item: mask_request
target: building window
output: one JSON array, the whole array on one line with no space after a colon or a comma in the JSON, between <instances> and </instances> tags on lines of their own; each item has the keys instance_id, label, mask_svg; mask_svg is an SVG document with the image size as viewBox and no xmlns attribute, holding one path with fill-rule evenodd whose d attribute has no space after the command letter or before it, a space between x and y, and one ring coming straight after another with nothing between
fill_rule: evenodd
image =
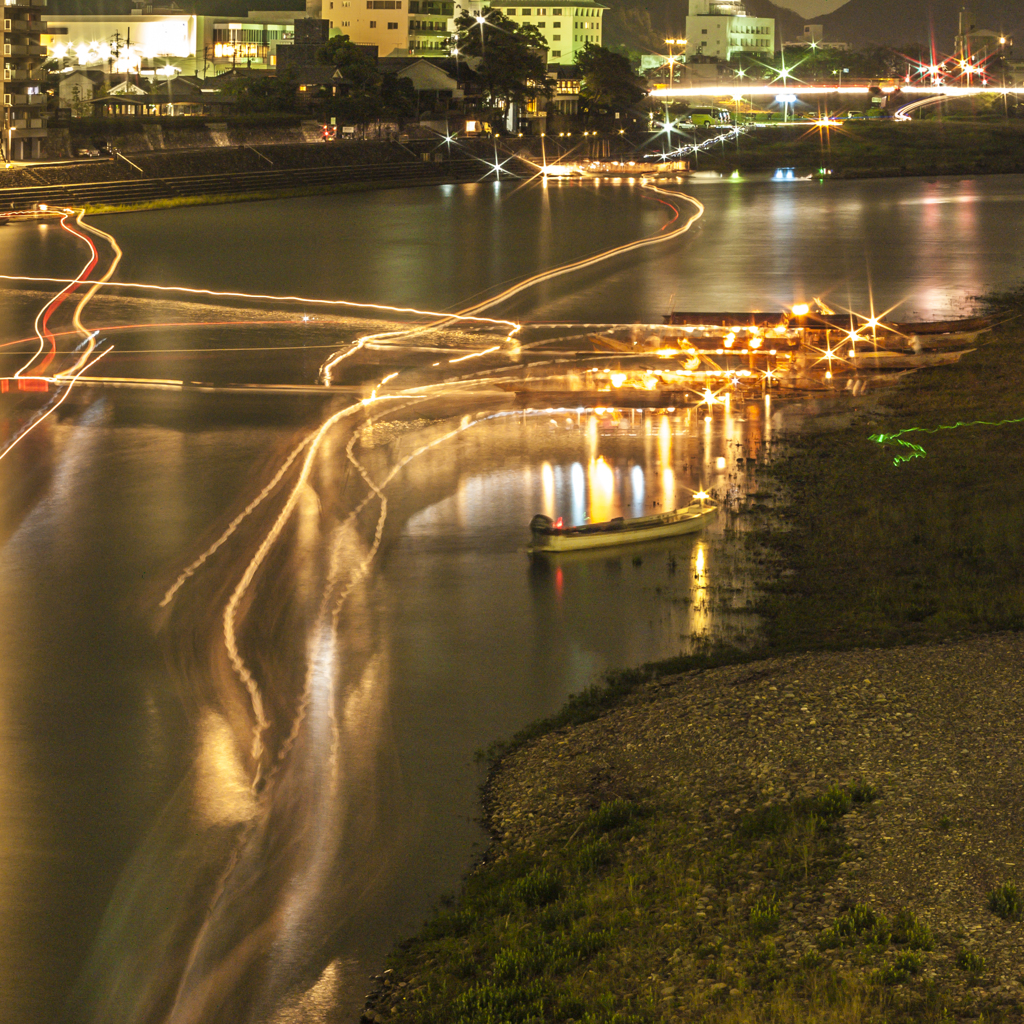
<instances>
[{"instance_id":1,"label":"building window","mask_svg":"<svg viewBox=\"0 0 1024 1024\"><path fill-rule=\"evenodd\" d=\"M558 29L562 26L560 22L553 22L552 28L553 27L554 29Z\"/></svg>"},{"instance_id":2,"label":"building window","mask_svg":"<svg viewBox=\"0 0 1024 1024\"><path fill-rule=\"evenodd\" d=\"M552 56L555 57L560 57L561 55L561 51L559 50L557 51L552 51Z\"/></svg>"},{"instance_id":3,"label":"building window","mask_svg":"<svg viewBox=\"0 0 1024 1024\"><path fill-rule=\"evenodd\" d=\"M388 30L398 30L398 22L388 22L387 25Z\"/></svg>"},{"instance_id":4,"label":"building window","mask_svg":"<svg viewBox=\"0 0 1024 1024\"><path fill-rule=\"evenodd\" d=\"M553 35L552 37L553 41L558 42L562 39L560 35Z\"/></svg>"},{"instance_id":5,"label":"building window","mask_svg":"<svg viewBox=\"0 0 1024 1024\"><path fill-rule=\"evenodd\" d=\"M376 29L377 25L376 21L371 20L369 23L369 28L372 29Z\"/></svg>"},{"instance_id":6,"label":"building window","mask_svg":"<svg viewBox=\"0 0 1024 1024\"><path fill-rule=\"evenodd\" d=\"M537 27L543 30L546 26L545 22L537 22Z\"/></svg>"}]
</instances>

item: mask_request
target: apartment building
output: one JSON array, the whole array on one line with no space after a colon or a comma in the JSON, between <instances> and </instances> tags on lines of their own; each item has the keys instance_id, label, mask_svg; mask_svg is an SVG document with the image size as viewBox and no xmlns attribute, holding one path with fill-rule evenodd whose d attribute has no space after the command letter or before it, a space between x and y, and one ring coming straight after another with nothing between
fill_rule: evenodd
<instances>
[{"instance_id":1,"label":"apartment building","mask_svg":"<svg viewBox=\"0 0 1024 1024\"><path fill-rule=\"evenodd\" d=\"M535 26L544 38L548 49L548 59L551 64L574 65L578 53L586 44L603 45L603 16L608 7L599 3L555 7L545 6L539 7L497 0L491 5L518 24Z\"/></svg>"},{"instance_id":2,"label":"apartment building","mask_svg":"<svg viewBox=\"0 0 1024 1024\"><path fill-rule=\"evenodd\" d=\"M771 56L775 51L775 19L748 17L742 3L731 0L689 0L689 12L686 22L686 56L700 55L719 58L727 61L740 54Z\"/></svg>"},{"instance_id":3,"label":"apartment building","mask_svg":"<svg viewBox=\"0 0 1024 1024\"><path fill-rule=\"evenodd\" d=\"M27 160L40 158L43 141L46 136L46 95L44 77L41 67L46 57L46 48L39 37L46 31L45 0L4 0L2 32L3 70L2 140L0 146L5 160Z\"/></svg>"}]
</instances>

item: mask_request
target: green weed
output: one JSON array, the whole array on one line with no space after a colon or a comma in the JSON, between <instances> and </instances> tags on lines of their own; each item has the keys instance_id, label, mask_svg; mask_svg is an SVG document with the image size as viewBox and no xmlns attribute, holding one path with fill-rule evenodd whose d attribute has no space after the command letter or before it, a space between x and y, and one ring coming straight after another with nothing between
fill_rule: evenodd
<instances>
[{"instance_id":1,"label":"green weed","mask_svg":"<svg viewBox=\"0 0 1024 1024\"><path fill-rule=\"evenodd\" d=\"M882 969L878 973L877 978L883 984L891 985L904 983L912 976L920 972L923 965L921 957L914 952L900 952Z\"/></svg>"},{"instance_id":2,"label":"green weed","mask_svg":"<svg viewBox=\"0 0 1024 1024\"><path fill-rule=\"evenodd\" d=\"M774 931L779 927L780 913L777 897L773 895L759 897L751 907L749 914L749 924L754 935L760 935Z\"/></svg>"},{"instance_id":3,"label":"green weed","mask_svg":"<svg viewBox=\"0 0 1024 1024\"><path fill-rule=\"evenodd\" d=\"M963 948L957 953L956 962L957 967L969 974L977 977L984 973L986 965L985 960L983 956L965 948Z\"/></svg>"},{"instance_id":4,"label":"green weed","mask_svg":"<svg viewBox=\"0 0 1024 1024\"><path fill-rule=\"evenodd\" d=\"M989 909L1003 919L1010 921L1020 921L1024 910L1024 902L1013 883L1005 882L990 893L989 898Z\"/></svg>"}]
</instances>

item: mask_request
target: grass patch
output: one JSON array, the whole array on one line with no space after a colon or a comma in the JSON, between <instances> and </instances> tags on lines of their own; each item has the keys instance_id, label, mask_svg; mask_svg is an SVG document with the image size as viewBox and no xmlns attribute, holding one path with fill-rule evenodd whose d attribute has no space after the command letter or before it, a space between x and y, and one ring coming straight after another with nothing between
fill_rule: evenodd
<instances>
[{"instance_id":1,"label":"grass patch","mask_svg":"<svg viewBox=\"0 0 1024 1024\"><path fill-rule=\"evenodd\" d=\"M467 879L457 910L440 910L420 935L393 954L391 968L406 983L401 990L384 988L376 1004L384 1017L402 1024L567 1021L647 1023L671 1018L713 1022L791 1020L847 1021L851 1005L883 1013L923 994L894 996L893 987L916 978L931 946L929 932L909 911L890 922L871 908L853 907L838 918L833 928L858 949L865 969L853 976L811 948L795 956L785 935L794 924L795 905L812 897L813 884L833 878L846 850L840 810L859 801L867 807L878 795L864 785L835 785L817 795L754 809L734 829L711 836L683 810L613 800L543 835L541 847L484 864ZM800 1017L788 1015L801 1005Z\"/></svg>"},{"instance_id":2,"label":"grass patch","mask_svg":"<svg viewBox=\"0 0 1024 1024\"><path fill-rule=\"evenodd\" d=\"M1013 883L1005 882L990 893L988 905L990 910L998 916L1008 921L1020 921L1024 912L1024 901Z\"/></svg>"},{"instance_id":3,"label":"grass patch","mask_svg":"<svg viewBox=\"0 0 1024 1024\"><path fill-rule=\"evenodd\" d=\"M984 973L986 966L986 962L983 956L966 949L961 949L958 953L956 959L956 965L966 973L976 978Z\"/></svg>"}]
</instances>

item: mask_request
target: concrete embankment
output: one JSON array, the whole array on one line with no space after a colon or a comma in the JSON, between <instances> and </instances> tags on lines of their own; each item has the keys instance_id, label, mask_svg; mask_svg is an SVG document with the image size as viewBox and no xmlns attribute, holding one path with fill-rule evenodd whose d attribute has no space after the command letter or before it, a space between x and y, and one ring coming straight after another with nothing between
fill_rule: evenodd
<instances>
[{"instance_id":1,"label":"concrete embankment","mask_svg":"<svg viewBox=\"0 0 1024 1024\"><path fill-rule=\"evenodd\" d=\"M122 149L116 144L123 136L110 136L111 155L99 158L55 161L0 170L0 210L26 207L39 202L103 208L174 205L236 197L256 198L265 196L495 179L495 163L501 164L501 177L531 176L546 150L554 156L568 147L538 139L461 139L453 145L437 138L398 140L365 140L330 143L291 141L211 145L201 126L181 130L176 141L189 137L198 143L206 138L207 144L174 149ZM576 158L633 153L626 139L577 142Z\"/></svg>"}]
</instances>

